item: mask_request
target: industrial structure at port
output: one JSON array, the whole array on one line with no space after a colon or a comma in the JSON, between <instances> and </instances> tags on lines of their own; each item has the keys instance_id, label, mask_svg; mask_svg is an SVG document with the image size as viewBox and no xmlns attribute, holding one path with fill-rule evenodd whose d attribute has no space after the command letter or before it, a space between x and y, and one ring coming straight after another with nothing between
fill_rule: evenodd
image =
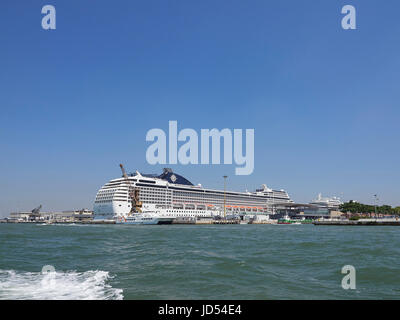
<instances>
[{"instance_id":1,"label":"industrial structure at port","mask_svg":"<svg viewBox=\"0 0 400 320\"><path fill-rule=\"evenodd\" d=\"M87 209L75 210L69 210L57 212L41 212L42 205L29 211L11 212L9 216L4 222L13 222L17 223L22 222L30 222L63 223L87 222L93 220L93 211Z\"/></svg>"}]
</instances>

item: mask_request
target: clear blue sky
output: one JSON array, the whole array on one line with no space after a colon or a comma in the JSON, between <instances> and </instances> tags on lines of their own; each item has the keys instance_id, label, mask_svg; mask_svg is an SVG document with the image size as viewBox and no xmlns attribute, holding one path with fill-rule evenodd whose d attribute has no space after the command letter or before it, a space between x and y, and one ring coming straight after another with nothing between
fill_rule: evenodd
<instances>
[{"instance_id":1,"label":"clear blue sky","mask_svg":"<svg viewBox=\"0 0 400 320\"><path fill-rule=\"evenodd\" d=\"M13 210L28 210L42 203L45 210L62 210L74 208L91 207L97 190L110 179L120 176L118 164L122 161L129 171L160 172L163 166L152 166L146 163L146 132L153 127L167 130L169 120L177 120L179 128L244 128L255 128L255 170L251 176L234 176L234 165L204 166L171 166L193 182L216 188L223 187L222 175L227 174L229 190L253 189L263 183L275 188L285 188L295 201L308 202L319 193L372 203L374 194L378 194L381 204L400 205L400 146L400 37L400 2L371 0L321 1L300 0L284 1L238 1L179 0L149 1L28 1L2 0L0 4L0 148L0 215L6 215ZM57 30L46 31L41 28L41 6L53 4L57 11ZM357 8L357 30L342 30L341 25L341 7L348 3Z\"/></svg>"}]
</instances>

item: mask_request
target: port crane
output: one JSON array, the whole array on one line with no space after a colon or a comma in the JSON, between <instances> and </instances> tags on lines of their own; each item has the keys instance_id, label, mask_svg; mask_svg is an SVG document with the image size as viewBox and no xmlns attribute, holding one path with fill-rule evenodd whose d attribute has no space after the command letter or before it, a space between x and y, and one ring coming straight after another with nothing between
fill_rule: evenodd
<instances>
[{"instance_id":1,"label":"port crane","mask_svg":"<svg viewBox=\"0 0 400 320\"><path fill-rule=\"evenodd\" d=\"M139 190L138 188L134 188L129 180L128 175L127 175L123 165L121 163L120 165L120 169L121 167L122 174L128 186L128 192L129 196L131 199L131 209L129 213L129 215L135 212L141 212L142 210L142 203L139 199Z\"/></svg>"},{"instance_id":2,"label":"port crane","mask_svg":"<svg viewBox=\"0 0 400 320\"><path fill-rule=\"evenodd\" d=\"M39 214L42 207L42 205L38 206L40 207L35 208L32 210L31 211L32 214L34 214L38 215Z\"/></svg>"}]
</instances>

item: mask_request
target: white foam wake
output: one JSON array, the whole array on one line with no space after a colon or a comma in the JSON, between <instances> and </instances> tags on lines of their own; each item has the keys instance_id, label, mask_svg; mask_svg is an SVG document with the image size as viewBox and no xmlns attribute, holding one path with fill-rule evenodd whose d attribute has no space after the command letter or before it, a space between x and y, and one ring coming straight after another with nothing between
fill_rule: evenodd
<instances>
[{"instance_id":1,"label":"white foam wake","mask_svg":"<svg viewBox=\"0 0 400 320\"><path fill-rule=\"evenodd\" d=\"M44 300L91 300L114 299L120 300L123 299L122 289L112 288L107 282L111 277L107 271L95 271L77 272L73 271L65 272L55 272L51 274L44 274L40 272L30 273L32 272L17 272L13 270L0 270L0 299L24 299L31 300L35 299Z\"/></svg>"}]
</instances>

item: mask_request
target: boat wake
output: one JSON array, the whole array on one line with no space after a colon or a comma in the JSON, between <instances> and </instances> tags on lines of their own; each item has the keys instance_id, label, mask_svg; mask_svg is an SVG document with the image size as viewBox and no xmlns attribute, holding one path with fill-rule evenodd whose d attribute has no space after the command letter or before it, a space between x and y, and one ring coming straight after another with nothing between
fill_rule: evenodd
<instances>
[{"instance_id":1,"label":"boat wake","mask_svg":"<svg viewBox=\"0 0 400 320\"><path fill-rule=\"evenodd\" d=\"M0 270L0 299L10 299L14 300L18 299L31 300L123 300L122 289L113 288L107 281L112 278L109 274L109 272L96 270L96 271L77 272L73 271L65 272L56 272L44 274L40 272L17 272L13 270Z\"/></svg>"}]
</instances>

